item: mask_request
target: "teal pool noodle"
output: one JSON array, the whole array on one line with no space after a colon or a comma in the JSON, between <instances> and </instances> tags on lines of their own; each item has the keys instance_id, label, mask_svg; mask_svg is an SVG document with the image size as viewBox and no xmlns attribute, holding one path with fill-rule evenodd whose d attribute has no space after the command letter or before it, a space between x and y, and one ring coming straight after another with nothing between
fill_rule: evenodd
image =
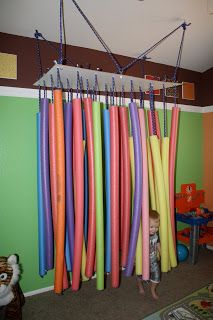
<instances>
[{"instance_id":1,"label":"teal pool noodle","mask_svg":"<svg viewBox=\"0 0 213 320\"><path fill-rule=\"evenodd\" d=\"M44 216L43 199L42 191L41 172L41 164L40 143L40 113L37 113L36 117L37 127L37 188L38 208L38 239L39 259L39 275L42 277L47 274L45 260L46 262L45 253L45 220Z\"/></svg>"}]
</instances>

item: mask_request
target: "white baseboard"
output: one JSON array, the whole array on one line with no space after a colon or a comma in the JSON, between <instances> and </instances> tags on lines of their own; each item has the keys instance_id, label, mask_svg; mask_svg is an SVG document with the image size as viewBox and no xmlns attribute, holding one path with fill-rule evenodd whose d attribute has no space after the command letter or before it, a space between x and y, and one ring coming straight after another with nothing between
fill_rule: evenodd
<instances>
[{"instance_id":1,"label":"white baseboard","mask_svg":"<svg viewBox=\"0 0 213 320\"><path fill-rule=\"evenodd\" d=\"M31 291L24 293L24 296L27 297L40 294L45 292L52 291L54 288L54 286L49 286L51 287L47 287L32 291Z\"/></svg>"}]
</instances>

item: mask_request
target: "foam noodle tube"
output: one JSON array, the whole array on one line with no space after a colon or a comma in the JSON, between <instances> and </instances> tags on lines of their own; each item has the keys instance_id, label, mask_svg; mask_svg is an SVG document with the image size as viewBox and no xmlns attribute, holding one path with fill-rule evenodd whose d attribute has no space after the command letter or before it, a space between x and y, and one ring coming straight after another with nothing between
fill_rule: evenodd
<instances>
[{"instance_id":1,"label":"foam noodle tube","mask_svg":"<svg viewBox=\"0 0 213 320\"><path fill-rule=\"evenodd\" d=\"M45 221L44 217L43 200L42 186L41 177L41 163L40 142L40 113L37 113L37 184L38 204L38 237L39 257L39 274L42 278L47 272L46 273L45 245Z\"/></svg>"},{"instance_id":2,"label":"foam noodle tube","mask_svg":"<svg viewBox=\"0 0 213 320\"><path fill-rule=\"evenodd\" d=\"M82 118L83 132L84 148L84 238L85 244L87 244L88 232L88 213L89 197L88 178L88 164L87 145L87 139L86 126L85 111L86 110L82 109Z\"/></svg>"},{"instance_id":3,"label":"foam noodle tube","mask_svg":"<svg viewBox=\"0 0 213 320\"><path fill-rule=\"evenodd\" d=\"M135 178L135 174L134 157L134 150L133 137L131 137L133 136L129 137L129 141L130 157L130 162L131 172L131 176L132 192L132 199L134 194Z\"/></svg>"},{"instance_id":4,"label":"foam noodle tube","mask_svg":"<svg viewBox=\"0 0 213 320\"><path fill-rule=\"evenodd\" d=\"M147 112L147 116L148 126L149 136L153 135L152 123L151 112L149 109Z\"/></svg>"},{"instance_id":5,"label":"foam noodle tube","mask_svg":"<svg viewBox=\"0 0 213 320\"><path fill-rule=\"evenodd\" d=\"M55 121L54 104L50 102L49 107L49 151L50 173L50 179L51 195L52 215L53 221L54 237L56 243L57 221L57 180L56 159L56 136ZM68 287L68 280L67 275L66 264L64 260L63 277L63 290L67 289ZM70 255L68 255L67 258L70 258Z\"/></svg>"},{"instance_id":6,"label":"foam noodle tube","mask_svg":"<svg viewBox=\"0 0 213 320\"><path fill-rule=\"evenodd\" d=\"M128 252L129 241L130 229L130 219L131 197L131 183L130 160L130 149L129 145L128 126L128 109L125 107L119 107L120 132L121 138L122 149L123 157L122 156L123 162L123 172L122 174L123 178L122 183L123 181L123 202L122 200L123 208L123 215L122 228L123 232L122 234L121 261L122 267L126 267Z\"/></svg>"},{"instance_id":7,"label":"foam noodle tube","mask_svg":"<svg viewBox=\"0 0 213 320\"><path fill-rule=\"evenodd\" d=\"M156 198L155 194L154 177L152 161L152 158L149 139L148 137L147 142L147 151L148 165L148 169L149 187L150 194L151 206L152 210L156 210Z\"/></svg>"},{"instance_id":8,"label":"foam noodle tube","mask_svg":"<svg viewBox=\"0 0 213 320\"><path fill-rule=\"evenodd\" d=\"M48 108L49 102L47 98L41 98L40 124L40 128L41 148L41 176L42 184L43 200L43 204L45 219L45 241L46 249L45 247L46 259L46 266L47 270L52 269L54 264L53 251L53 233L52 214L51 209L50 188L49 165L49 159L48 136Z\"/></svg>"},{"instance_id":9,"label":"foam noodle tube","mask_svg":"<svg viewBox=\"0 0 213 320\"><path fill-rule=\"evenodd\" d=\"M65 240L65 154L64 131L63 111L62 96L62 89L54 89L54 97L55 119L56 141L56 160L57 182L57 218L56 241L56 259L55 274L54 289L56 293L62 293L63 283L64 258Z\"/></svg>"},{"instance_id":10,"label":"foam noodle tube","mask_svg":"<svg viewBox=\"0 0 213 320\"><path fill-rule=\"evenodd\" d=\"M109 110L105 109L101 112L103 112L103 117L104 139L104 145L105 167L105 179L106 201L106 215L105 234L106 234L105 239L105 271L109 273L111 270L111 227L110 206L110 121Z\"/></svg>"},{"instance_id":11,"label":"foam noodle tube","mask_svg":"<svg viewBox=\"0 0 213 320\"><path fill-rule=\"evenodd\" d=\"M89 213L88 234L87 253L86 268L85 275L90 278L93 274L94 269L95 249L96 219L95 214L96 216L95 207L95 186L94 151L94 146L93 125L92 102L91 98L85 98L84 101L85 120L86 124L87 143L88 157L88 171L89 193Z\"/></svg>"},{"instance_id":12,"label":"foam noodle tube","mask_svg":"<svg viewBox=\"0 0 213 320\"><path fill-rule=\"evenodd\" d=\"M65 160L66 166L66 221L68 241L70 250L71 262L70 260L71 265L73 265L74 255L74 211L73 188L73 156L72 152L73 142L73 124L72 117L73 111L71 102L69 102L64 104L64 115L65 137L65 156L66 162Z\"/></svg>"},{"instance_id":13,"label":"foam noodle tube","mask_svg":"<svg viewBox=\"0 0 213 320\"><path fill-rule=\"evenodd\" d=\"M70 252L69 243L68 237L68 233L67 224L66 226L66 230L65 245L65 259L66 267L68 272L72 272L71 256Z\"/></svg>"},{"instance_id":14,"label":"foam noodle tube","mask_svg":"<svg viewBox=\"0 0 213 320\"><path fill-rule=\"evenodd\" d=\"M174 244L176 242L175 233L175 218L174 201L175 185L174 187L175 169L176 153L177 137L178 127L179 117L179 113L180 109L176 107L175 106L172 110L172 121L171 125L170 142L169 163L169 184L170 204L170 208L171 222L172 228L173 240Z\"/></svg>"},{"instance_id":15,"label":"foam noodle tube","mask_svg":"<svg viewBox=\"0 0 213 320\"><path fill-rule=\"evenodd\" d=\"M155 114L156 124L156 130L158 139L162 138L161 137L161 133L160 128L159 118L158 111L155 110Z\"/></svg>"},{"instance_id":16,"label":"foam noodle tube","mask_svg":"<svg viewBox=\"0 0 213 320\"><path fill-rule=\"evenodd\" d=\"M138 275L142 275L142 226L140 222L140 225L138 235L137 243L136 247L136 251L135 268L135 274Z\"/></svg>"},{"instance_id":17,"label":"foam noodle tube","mask_svg":"<svg viewBox=\"0 0 213 320\"><path fill-rule=\"evenodd\" d=\"M142 165L141 167L142 159L142 154L140 136L140 129L138 113L136 104L132 102L129 105L131 118L134 147L135 171L134 205L133 212L133 218L131 232L127 262L127 266L125 270L125 275L130 276L132 272L133 268L135 254L139 228L140 224L141 211L142 205Z\"/></svg>"},{"instance_id":18,"label":"foam noodle tube","mask_svg":"<svg viewBox=\"0 0 213 320\"><path fill-rule=\"evenodd\" d=\"M149 279L149 272L150 268L149 263L149 190L148 185L149 187L148 178L148 168L147 153L146 132L145 113L143 108L138 109L141 136L142 152L142 174L143 178L142 185L142 244L143 242L142 251L142 259L143 263L142 268L143 272L142 272L144 281Z\"/></svg>"},{"instance_id":19,"label":"foam noodle tube","mask_svg":"<svg viewBox=\"0 0 213 320\"><path fill-rule=\"evenodd\" d=\"M161 249L161 268L162 272L167 272L169 267L168 243L167 216L167 210L165 192L165 188L164 181L162 164L161 159L159 143L158 139L156 135L150 137L151 148L153 157L154 168L155 172L157 190L159 202L160 225Z\"/></svg>"},{"instance_id":20,"label":"foam noodle tube","mask_svg":"<svg viewBox=\"0 0 213 320\"><path fill-rule=\"evenodd\" d=\"M112 287L117 288L119 285L119 132L118 111L118 107L112 106L109 108L110 116L110 157L110 161L111 175L110 179L111 185L110 184L111 192L111 241L112 263L112 267L111 276L112 274L111 283Z\"/></svg>"},{"instance_id":21,"label":"foam noodle tube","mask_svg":"<svg viewBox=\"0 0 213 320\"><path fill-rule=\"evenodd\" d=\"M81 103L81 99L73 99L73 152L73 167L75 171L74 185L75 193L75 230L74 253L74 260L72 278L72 290L75 291L79 290L80 275L82 255L83 241L83 231L84 209L84 162L83 139L82 118Z\"/></svg>"},{"instance_id":22,"label":"foam noodle tube","mask_svg":"<svg viewBox=\"0 0 213 320\"><path fill-rule=\"evenodd\" d=\"M86 264L87 257L86 250L85 241L83 238L82 253L81 269L81 275L82 281L86 281L89 280L88 277L87 278L85 274Z\"/></svg>"},{"instance_id":23,"label":"foam noodle tube","mask_svg":"<svg viewBox=\"0 0 213 320\"><path fill-rule=\"evenodd\" d=\"M169 193L169 145L169 138L165 136L162 140L162 160L164 179L165 187L165 191L167 207L168 230L169 251L169 255L171 267L176 267L177 265L175 246L173 240L171 222L170 212Z\"/></svg>"},{"instance_id":24,"label":"foam noodle tube","mask_svg":"<svg viewBox=\"0 0 213 320\"><path fill-rule=\"evenodd\" d=\"M95 179L95 188L96 210L96 272L97 278L96 287L99 291L104 289L104 228L103 205L103 180L102 173L103 175L102 162L102 144L101 125L100 102L95 101L93 104L93 122L94 144L94 157Z\"/></svg>"},{"instance_id":25,"label":"foam noodle tube","mask_svg":"<svg viewBox=\"0 0 213 320\"><path fill-rule=\"evenodd\" d=\"M120 149L119 151L120 157L120 174L119 172L120 180L120 195L119 199L120 213L119 219L120 237L120 246L120 250L122 250L123 234L123 226L124 208L123 204L124 200L124 170L123 161L124 163L123 156L124 158L123 151L123 139L121 133L120 134L120 141L119 145ZM120 110L120 107L119 108Z\"/></svg>"}]
</instances>

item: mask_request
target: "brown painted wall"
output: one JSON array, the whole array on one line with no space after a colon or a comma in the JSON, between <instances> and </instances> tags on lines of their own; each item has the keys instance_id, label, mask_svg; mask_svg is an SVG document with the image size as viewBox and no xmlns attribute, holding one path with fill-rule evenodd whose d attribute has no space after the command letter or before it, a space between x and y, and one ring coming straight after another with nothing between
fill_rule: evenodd
<instances>
[{"instance_id":1,"label":"brown painted wall","mask_svg":"<svg viewBox=\"0 0 213 320\"><path fill-rule=\"evenodd\" d=\"M206 106L213 105L213 67L203 73L201 79L201 88L202 102L202 106Z\"/></svg>"},{"instance_id":2,"label":"brown painted wall","mask_svg":"<svg viewBox=\"0 0 213 320\"><path fill-rule=\"evenodd\" d=\"M37 81L39 73L39 67L37 62L36 49L36 43L35 39L2 33L0 33L0 52L15 54L18 56L18 79L16 80L0 79L0 85L16 87L33 88L33 83ZM72 46L66 46L66 57L73 62L73 65L80 65L85 68L90 64L90 68L95 70L99 67L103 71L114 73L116 70L110 58L107 53L100 51ZM126 72L126 74L138 77L143 77L147 74L159 76L162 81L166 75L168 78L172 78L174 71L174 67L168 66L147 61L142 63L138 62ZM195 101L185 100L179 98L176 102L183 104L201 106L200 84L201 78L201 73L179 68L177 79L180 82L185 81L187 82L195 82ZM42 63L43 73L45 72L54 65L54 60L58 60L58 54L50 48L46 41L41 40L40 43ZM116 55L118 61L123 66L132 61L132 58L124 56ZM162 96L155 96L156 101L162 101ZM173 98L167 98L167 102L173 102ZM181 87L179 87L179 95L181 98ZM56 47L58 44L52 42Z\"/></svg>"},{"instance_id":3,"label":"brown painted wall","mask_svg":"<svg viewBox=\"0 0 213 320\"><path fill-rule=\"evenodd\" d=\"M203 114L203 134L204 132L203 141L203 163L204 167L203 178L203 187L206 193L205 194L205 204L208 209L212 211L213 211L213 113L207 113Z\"/></svg>"}]
</instances>

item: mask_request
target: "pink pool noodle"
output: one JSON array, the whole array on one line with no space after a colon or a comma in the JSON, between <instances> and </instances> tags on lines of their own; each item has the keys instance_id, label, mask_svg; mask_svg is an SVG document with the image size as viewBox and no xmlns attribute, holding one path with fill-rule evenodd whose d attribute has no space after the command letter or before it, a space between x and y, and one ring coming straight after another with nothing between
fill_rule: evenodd
<instances>
[{"instance_id":1,"label":"pink pool noodle","mask_svg":"<svg viewBox=\"0 0 213 320\"><path fill-rule=\"evenodd\" d=\"M112 267L111 274L112 276L111 281L112 287L117 288L119 285L119 137L118 114L118 107L114 106L109 107L110 117L110 164L111 172L110 170L111 177L110 181L111 191L111 241Z\"/></svg>"},{"instance_id":2,"label":"pink pool noodle","mask_svg":"<svg viewBox=\"0 0 213 320\"><path fill-rule=\"evenodd\" d=\"M177 140L178 123L179 119L179 113L180 109L176 107L173 107L172 112L171 131L170 136L170 140L169 161L169 188L170 206L170 210L171 220L173 239L173 243L176 243L175 232L175 212L174 205L175 187L174 183L175 173L176 150Z\"/></svg>"},{"instance_id":3,"label":"pink pool noodle","mask_svg":"<svg viewBox=\"0 0 213 320\"><path fill-rule=\"evenodd\" d=\"M84 160L83 143L82 120L81 99L73 99L73 152L73 170L75 178L74 177L75 200L75 231L74 254L74 258L72 278L72 290L76 292L79 288L80 276L82 255L83 235L83 229L84 207Z\"/></svg>"},{"instance_id":4,"label":"pink pool noodle","mask_svg":"<svg viewBox=\"0 0 213 320\"><path fill-rule=\"evenodd\" d=\"M121 263L124 268L127 262L129 242L130 232L130 218L131 196L131 186L130 163L130 152L129 147L128 124L128 109L125 107L119 107L120 130L121 137L123 165L123 170L121 173L123 176L122 183L123 181L123 195L122 208L123 212L122 229L122 236L121 259Z\"/></svg>"}]
</instances>

